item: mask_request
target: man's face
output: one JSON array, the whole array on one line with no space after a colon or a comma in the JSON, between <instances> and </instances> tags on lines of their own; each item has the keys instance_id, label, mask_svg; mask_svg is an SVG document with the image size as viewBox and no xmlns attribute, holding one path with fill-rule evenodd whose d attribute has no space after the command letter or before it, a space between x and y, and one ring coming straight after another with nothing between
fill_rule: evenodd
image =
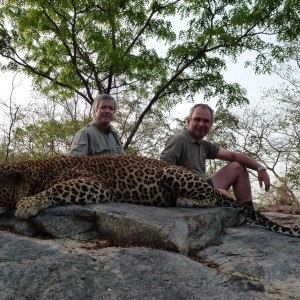
<instances>
[{"instance_id":1,"label":"man's face","mask_svg":"<svg viewBox=\"0 0 300 300\"><path fill-rule=\"evenodd\" d=\"M208 134L212 126L212 116L208 108L197 107L194 111L191 117L187 119L187 129L188 131L192 136L195 140L200 141Z\"/></svg>"},{"instance_id":2,"label":"man's face","mask_svg":"<svg viewBox=\"0 0 300 300\"><path fill-rule=\"evenodd\" d=\"M112 100L107 100L105 99L100 101L98 108L96 112L94 112L93 116L96 121L102 123L102 124L104 127L108 127L111 122L114 118L115 112L114 101Z\"/></svg>"}]
</instances>

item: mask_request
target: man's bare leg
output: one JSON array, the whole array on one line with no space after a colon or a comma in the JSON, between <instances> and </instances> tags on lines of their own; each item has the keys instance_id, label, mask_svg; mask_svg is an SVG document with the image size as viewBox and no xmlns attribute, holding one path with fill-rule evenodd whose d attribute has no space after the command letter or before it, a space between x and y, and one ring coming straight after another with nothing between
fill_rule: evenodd
<instances>
[{"instance_id":1,"label":"man's bare leg","mask_svg":"<svg viewBox=\"0 0 300 300\"><path fill-rule=\"evenodd\" d=\"M248 205L249 206L253 207L252 200L252 196L250 183L249 174L247 170L243 166L236 162L231 162L221 169L214 174L211 178L215 188L223 192L228 191L231 186L232 186L235 197L237 201Z\"/></svg>"}]
</instances>

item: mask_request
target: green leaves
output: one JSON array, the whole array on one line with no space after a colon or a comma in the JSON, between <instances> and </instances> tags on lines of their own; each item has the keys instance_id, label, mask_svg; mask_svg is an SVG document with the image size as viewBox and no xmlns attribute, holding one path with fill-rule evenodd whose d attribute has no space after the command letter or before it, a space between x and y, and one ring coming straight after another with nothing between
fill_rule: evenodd
<instances>
[{"instance_id":1,"label":"green leaves","mask_svg":"<svg viewBox=\"0 0 300 300\"><path fill-rule=\"evenodd\" d=\"M284 61L285 55L276 40L287 41L299 36L300 28L298 4L296 0L258 0L254 1L242 0L203 0L167 1L153 0L149 1L87 0L60 1L56 0L22 0L3 0L0 9L0 55L7 59L8 63L2 66L3 70L8 69L21 70L33 78L35 88L49 97L63 101L76 94L91 104L96 93L107 93L123 95L125 91L138 91L148 102L137 123L128 139L127 145L139 127L144 117L151 109L164 104L169 108L179 102L182 98L204 93L206 100L217 97L220 103L227 105L238 105L246 102L245 91L236 84L227 84L224 80L222 74L228 60L234 60L245 51L253 51L258 54L255 66L256 72L269 72L273 60Z\"/></svg>"}]
</instances>

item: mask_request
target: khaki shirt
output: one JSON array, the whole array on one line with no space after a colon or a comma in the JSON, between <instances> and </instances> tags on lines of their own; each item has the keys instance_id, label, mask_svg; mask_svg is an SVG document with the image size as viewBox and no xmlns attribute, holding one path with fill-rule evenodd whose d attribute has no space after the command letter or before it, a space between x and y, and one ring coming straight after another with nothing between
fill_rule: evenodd
<instances>
[{"instance_id":1,"label":"khaki shirt","mask_svg":"<svg viewBox=\"0 0 300 300\"><path fill-rule=\"evenodd\" d=\"M172 164L184 167L198 173L201 177L205 178L206 168L206 159L215 159L218 153L220 148L217 144L213 143L203 140L200 144L190 135L186 129L184 129L179 133L178 133L173 136L168 140L164 149L161 154L160 159Z\"/></svg>"},{"instance_id":2,"label":"khaki shirt","mask_svg":"<svg viewBox=\"0 0 300 300\"><path fill-rule=\"evenodd\" d=\"M69 156L108 156L125 155L124 149L119 137L115 131L111 130L110 126L106 129L99 123L93 121L89 124L78 131L75 135L73 139L71 147L69 151Z\"/></svg>"}]
</instances>

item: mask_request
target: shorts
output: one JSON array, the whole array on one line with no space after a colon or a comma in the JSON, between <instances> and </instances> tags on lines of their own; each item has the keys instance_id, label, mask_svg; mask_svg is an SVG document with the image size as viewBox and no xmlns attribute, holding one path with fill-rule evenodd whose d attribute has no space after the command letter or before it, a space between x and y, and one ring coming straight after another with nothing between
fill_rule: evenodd
<instances>
[{"instance_id":1,"label":"shorts","mask_svg":"<svg viewBox=\"0 0 300 300\"><path fill-rule=\"evenodd\" d=\"M211 178L209 178L205 181L212 187L214 187L213 183Z\"/></svg>"}]
</instances>

